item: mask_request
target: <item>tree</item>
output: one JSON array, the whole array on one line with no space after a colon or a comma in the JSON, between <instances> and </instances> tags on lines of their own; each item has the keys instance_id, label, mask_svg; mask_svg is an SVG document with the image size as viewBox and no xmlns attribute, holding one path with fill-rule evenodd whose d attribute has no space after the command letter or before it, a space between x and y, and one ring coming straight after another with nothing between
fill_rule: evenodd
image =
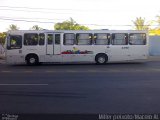
<instances>
[{"instance_id":1,"label":"tree","mask_svg":"<svg viewBox=\"0 0 160 120\"><path fill-rule=\"evenodd\" d=\"M74 21L71 17L70 20L67 20L60 23L56 23L54 26L54 29L57 30L89 30L89 28L85 26L79 25L80 24L76 23L76 21Z\"/></svg>"},{"instance_id":2,"label":"tree","mask_svg":"<svg viewBox=\"0 0 160 120\"><path fill-rule=\"evenodd\" d=\"M8 29L9 30L19 30L19 26L18 28L17 25L11 24Z\"/></svg>"},{"instance_id":3,"label":"tree","mask_svg":"<svg viewBox=\"0 0 160 120\"><path fill-rule=\"evenodd\" d=\"M160 34L160 16L156 16L157 20L153 20L153 23L156 24L156 27L149 30L149 35L153 36L152 35L154 36L157 35L159 36Z\"/></svg>"},{"instance_id":4,"label":"tree","mask_svg":"<svg viewBox=\"0 0 160 120\"><path fill-rule=\"evenodd\" d=\"M30 29L33 30L42 30L44 29L38 26L39 25L35 25Z\"/></svg>"},{"instance_id":5,"label":"tree","mask_svg":"<svg viewBox=\"0 0 160 120\"><path fill-rule=\"evenodd\" d=\"M145 22L145 18L138 17L140 18L137 17L135 21L131 21L134 23L136 31L137 30L148 30L150 25L146 25Z\"/></svg>"},{"instance_id":6,"label":"tree","mask_svg":"<svg viewBox=\"0 0 160 120\"><path fill-rule=\"evenodd\" d=\"M1 33L0 34L0 44L3 45L4 45L7 33L5 32Z\"/></svg>"}]
</instances>

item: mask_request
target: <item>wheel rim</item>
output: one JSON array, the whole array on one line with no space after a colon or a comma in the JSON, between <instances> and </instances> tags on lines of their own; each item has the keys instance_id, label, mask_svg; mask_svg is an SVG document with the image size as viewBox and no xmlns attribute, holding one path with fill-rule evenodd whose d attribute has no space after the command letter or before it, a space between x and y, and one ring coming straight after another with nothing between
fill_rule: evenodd
<instances>
[{"instance_id":1,"label":"wheel rim","mask_svg":"<svg viewBox=\"0 0 160 120\"><path fill-rule=\"evenodd\" d=\"M36 59L35 61L35 58L30 58L30 60L29 60L31 64L35 63Z\"/></svg>"},{"instance_id":2,"label":"wheel rim","mask_svg":"<svg viewBox=\"0 0 160 120\"><path fill-rule=\"evenodd\" d=\"M99 63L104 63L105 62L105 58L103 57L99 57L98 60Z\"/></svg>"}]
</instances>

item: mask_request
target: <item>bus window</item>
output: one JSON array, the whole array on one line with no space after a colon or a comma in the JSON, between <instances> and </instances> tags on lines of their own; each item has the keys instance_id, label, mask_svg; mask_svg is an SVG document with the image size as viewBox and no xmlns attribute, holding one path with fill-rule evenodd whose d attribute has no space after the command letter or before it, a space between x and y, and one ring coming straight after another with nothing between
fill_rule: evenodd
<instances>
[{"instance_id":1,"label":"bus window","mask_svg":"<svg viewBox=\"0 0 160 120\"><path fill-rule=\"evenodd\" d=\"M129 35L129 44L132 45L145 45L146 43L146 34L142 33L133 33Z\"/></svg>"},{"instance_id":2,"label":"bus window","mask_svg":"<svg viewBox=\"0 0 160 120\"><path fill-rule=\"evenodd\" d=\"M8 49L18 49L22 48L22 36L18 35L10 35L9 38L7 46Z\"/></svg>"},{"instance_id":3,"label":"bus window","mask_svg":"<svg viewBox=\"0 0 160 120\"><path fill-rule=\"evenodd\" d=\"M47 39L47 44L49 45L53 44L53 34L48 34Z\"/></svg>"},{"instance_id":4,"label":"bus window","mask_svg":"<svg viewBox=\"0 0 160 120\"><path fill-rule=\"evenodd\" d=\"M24 45L38 45L38 34L36 33L25 33L24 36Z\"/></svg>"},{"instance_id":5,"label":"bus window","mask_svg":"<svg viewBox=\"0 0 160 120\"><path fill-rule=\"evenodd\" d=\"M44 45L45 41L44 43L45 39L45 35L42 33L40 33L39 36L39 45Z\"/></svg>"},{"instance_id":6,"label":"bus window","mask_svg":"<svg viewBox=\"0 0 160 120\"><path fill-rule=\"evenodd\" d=\"M59 45L60 43L60 34L55 34L55 44Z\"/></svg>"},{"instance_id":7,"label":"bus window","mask_svg":"<svg viewBox=\"0 0 160 120\"><path fill-rule=\"evenodd\" d=\"M115 45L127 45L128 43L128 34L124 33L116 33L112 34L112 44Z\"/></svg>"},{"instance_id":8,"label":"bus window","mask_svg":"<svg viewBox=\"0 0 160 120\"><path fill-rule=\"evenodd\" d=\"M110 38L110 34L102 33L97 33L95 34L94 35L94 39L95 45L108 45L109 43Z\"/></svg>"},{"instance_id":9,"label":"bus window","mask_svg":"<svg viewBox=\"0 0 160 120\"><path fill-rule=\"evenodd\" d=\"M64 35L64 42L63 40L64 45L74 45L75 37L76 36L72 33L67 33L65 34Z\"/></svg>"},{"instance_id":10,"label":"bus window","mask_svg":"<svg viewBox=\"0 0 160 120\"><path fill-rule=\"evenodd\" d=\"M80 34L76 34L76 39L77 45L91 45L92 41L91 43L92 39L92 34L88 33L78 33Z\"/></svg>"}]
</instances>

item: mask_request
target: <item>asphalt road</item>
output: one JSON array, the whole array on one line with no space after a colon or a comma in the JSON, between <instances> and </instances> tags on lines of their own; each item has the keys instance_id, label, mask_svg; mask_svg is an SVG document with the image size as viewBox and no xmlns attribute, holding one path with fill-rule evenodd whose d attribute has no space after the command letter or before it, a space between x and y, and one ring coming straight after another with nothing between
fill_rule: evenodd
<instances>
[{"instance_id":1,"label":"asphalt road","mask_svg":"<svg viewBox=\"0 0 160 120\"><path fill-rule=\"evenodd\" d=\"M38 66L12 65L13 66L2 64L0 64L0 113L55 113L76 114L83 113L87 114L98 113L160 113L160 103L159 105L160 98L160 59L158 59L154 61L149 61L142 63L118 63L102 65L88 64L50 64Z\"/></svg>"}]
</instances>

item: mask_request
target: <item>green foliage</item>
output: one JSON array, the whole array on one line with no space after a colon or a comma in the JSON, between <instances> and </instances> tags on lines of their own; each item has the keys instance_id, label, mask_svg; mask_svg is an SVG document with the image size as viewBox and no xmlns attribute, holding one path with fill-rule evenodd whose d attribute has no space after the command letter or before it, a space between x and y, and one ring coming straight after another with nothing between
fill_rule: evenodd
<instances>
[{"instance_id":1,"label":"green foliage","mask_svg":"<svg viewBox=\"0 0 160 120\"><path fill-rule=\"evenodd\" d=\"M160 29L153 29L149 30L149 35L152 36L156 36L154 35L160 36Z\"/></svg>"},{"instance_id":2,"label":"green foliage","mask_svg":"<svg viewBox=\"0 0 160 120\"><path fill-rule=\"evenodd\" d=\"M30 29L33 30L42 30L44 29L38 26L39 25L35 25Z\"/></svg>"},{"instance_id":3,"label":"green foliage","mask_svg":"<svg viewBox=\"0 0 160 120\"><path fill-rule=\"evenodd\" d=\"M149 30L149 35L152 36L156 36L154 35L159 36L160 36L160 16L156 16L157 20L152 20L152 23L156 25L154 28L150 29Z\"/></svg>"},{"instance_id":4,"label":"green foliage","mask_svg":"<svg viewBox=\"0 0 160 120\"><path fill-rule=\"evenodd\" d=\"M19 26L18 28L17 25L12 24L10 25L9 26L8 30L19 30Z\"/></svg>"},{"instance_id":5,"label":"green foliage","mask_svg":"<svg viewBox=\"0 0 160 120\"><path fill-rule=\"evenodd\" d=\"M74 21L71 17L70 20L63 21L62 23L57 23L54 25L54 29L57 30L89 30L89 28L85 26L79 25L80 24L76 23L76 21Z\"/></svg>"},{"instance_id":6,"label":"green foliage","mask_svg":"<svg viewBox=\"0 0 160 120\"><path fill-rule=\"evenodd\" d=\"M138 30L148 30L150 25L146 25L145 22L145 18L138 17L140 18L137 17L135 21L132 21L135 26L135 29Z\"/></svg>"},{"instance_id":7,"label":"green foliage","mask_svg":"<svg viewBox=\"0 0 160 120\"><path fill-rule=\"evenodd\" d=\"M6 32L2 32L4 33L0 33L0 44L4 45L7 34Z\"/></svg>"}]
</instances>

